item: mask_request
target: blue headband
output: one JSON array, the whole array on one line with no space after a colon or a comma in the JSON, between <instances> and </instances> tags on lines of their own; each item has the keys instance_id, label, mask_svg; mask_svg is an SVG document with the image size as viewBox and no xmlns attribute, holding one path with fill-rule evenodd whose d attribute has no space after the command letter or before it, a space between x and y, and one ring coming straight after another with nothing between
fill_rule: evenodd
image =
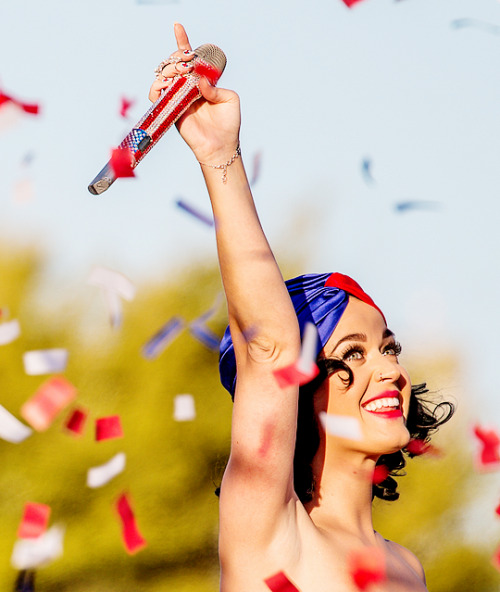
<instances>
[{"instance_id":1,"label":"blue headband","mask_svg":"<svg viewBox=\"0 0 500 592\"><path fill-rule=\"evenodd\" d=\"M298 318L301 336L307 322L313 322L318 332L318 345L317 354L326 345L348 304L348 294L351 294L377 309L383 315L383 314L373 301L361 288L356 282L349 277L338 273L327 273L323 274L310 274L299 276L285 282ZM231 335L228 326L220 344L219 371L222 385L234 396L236 381L236 363Z\"/></svg>"}]
</instances>

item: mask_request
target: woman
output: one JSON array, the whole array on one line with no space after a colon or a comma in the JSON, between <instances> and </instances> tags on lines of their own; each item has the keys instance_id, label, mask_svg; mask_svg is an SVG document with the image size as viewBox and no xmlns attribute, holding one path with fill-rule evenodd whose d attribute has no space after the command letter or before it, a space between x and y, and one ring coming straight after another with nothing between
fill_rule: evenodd
<instances>
[{"instance_id":1,"label":"woman","mask_svg":"<svg viewBox=\"0 0 500 592\"><path fill-rule=\"evenodd\" d=\"M224 340L220 366L224 384L234 393L231 451L221 486L219 550L222 592L264 592L270 590L265 580L282 570L301 592L349 592L357 589L349 570L349 559L355 551L376 548L383 557L387 578L371 590L426 591L424 571L413 553L381 537L373 528L371 510L373 492L371 476L379 459L385 459L391 471L405 465L400 452L410 441L409 418L421 425L410 430L424 437L438 424L413 394L408 374L398 362L399 348L380 310L352 279L338 274L304 276L285 284L259 222L239 150L240 109L238 96L234 92L213 87L205 78L199 83L203 98L194 104L177 123L179 131L200 162L214 212L220 268L227 299L230 333ZM299 414L299 386L293 383L281 389L273 372L295 363L301 352L301 333L307 320L312 320L318 328L320 347L318 361L320 376L301 389ZM177 74L190 71L191 47L183 26L174 25L178 48L152 85L149 98L154 102ZM362 432L359 439L326 434L318 419L320 412L354 418ZM390 476L378 491L397 498Z\"/></svg>"}]
</instances>

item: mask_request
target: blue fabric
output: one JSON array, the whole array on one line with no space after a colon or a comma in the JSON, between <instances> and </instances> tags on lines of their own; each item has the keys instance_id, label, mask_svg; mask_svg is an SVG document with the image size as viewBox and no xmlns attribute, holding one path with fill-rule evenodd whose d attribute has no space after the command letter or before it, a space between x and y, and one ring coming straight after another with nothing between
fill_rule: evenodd
<instances>
[{"instance_id":1,"label":"blue fabric","mask_svg":"<svg viewBox=\"0 0 500 592\"><path fill-rule=\"evenodd\" d=\"M348 293L336 287L325 287L326 280L330 277L331 273L323 274L308 274L296 277L285 282L298 318L301 335L307 322L312 322L318 328L318 353L326 344L338 323L348 303ZM219 370L222 384L234 397L236 382L236 363L231 335L228 326L220 344Z\"/></svg>"}]
</instances>

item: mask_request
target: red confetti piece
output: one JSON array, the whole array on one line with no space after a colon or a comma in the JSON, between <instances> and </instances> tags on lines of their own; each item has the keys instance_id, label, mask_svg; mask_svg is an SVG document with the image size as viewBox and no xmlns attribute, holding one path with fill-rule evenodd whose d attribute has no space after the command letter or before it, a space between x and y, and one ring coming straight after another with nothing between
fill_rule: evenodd
<instances>
[{"instance_id":1,"label":"red confetti piece","mask_svg":"<svg viewBox=\"0 0 500 592\"><path fill-rule=\"evenodd\" d=\"M23 516L17 532L18 538L29 539L37 538L47 530L51 509L48 505L29 502L25 504Z\"/></svg>"},{"instance_id":2,"label":"red confetti piece","mask_svg":"<svg viewBox=\"0 0 500 592\"><path fill-rule=\"evenodd\" d=\"M39 431L44 431L49 427L55 418L76 396L77 392L75 387L62 376L54 376L43 384L36 392L31 399L24 403L21 409L21 415L33 428Z\"/></svg>"},{"instance_id":3,"label":"red confetti piece","mask_svg":"<svg viewBox=\"0 0 500 592\"><path fill-rule=\"evenodd\" d=\"M359 590L364 590L373 584L384 581L386 577L385 557L382 549L375 547L369 547L351 552L348 559L349 568L349 572L355 584Z\"/></svg>"},{"instance_id":4,"label":"red confetti piece","mask_svg":"<svg viewBox=\"0 0 500 592\"><path fill-rule=\"evenodd\" d=\"M351 7L358 2L362 1L360 0L343 0L346 6L350 8Z\"/></svg>"},{"instance_id":5,"label":"red confetti piece","mask_svg":"<svg viewBox=\"0 0 500 592\"><path fill-rule=\"evenodd\" d=\"M405 448L407 452L415 456L419 456L425 454L429 454L435 456L440 456L441 454L440 450L429 443L419 439L412 439Z\"/></svg>"},{"instance_id":6,"label":"red confetti piece","mask_svg":"<svg viewBox=\"0 0 500 592\"><path fill-rule=\"evenodd\" d=\"M297 362L275 371L273 373L277 381L280 388L285 388L292 385L296 385L301 386L313 380L318 374L319 370L316 364L313 364L310 372L305 373L297 368Z\"/></svg>"},{"instance_id":7,"label":"red confetti piece","mask_svg":"<svg viewBox=\"0 0 500 592\"><path fill-rule=\"evenodd\" d=\"M117 415L96 419L96 441L120 438L124 436L120 420L120 416Z\"/></svg>"},{"instance_id":8,"label":"red confetti piece","mask_svg":"<svg viewBox=\"0 0 500 592\"><path fill-rule=\"evenodd\" d=\"M133 158L132 154L128 148L117 148L112 150L110 163L116 178L125 177L136 177L133 168Z\"/></svg>"},{"instance_id":9,"label":"red confetti piece","mask_svg":"<svg viewBox=\"0 0 500 592\"><path fill-rule=\"evenodd\" d=\"M499 517L500 515L500 504L496 507L495 512Z\"/></svg>"},{"instance_id":10,"label":"red confetti piece","mask_svg":"<svg viewBox=\"0 0 500 592\"><path fill-rule=\"evenodd\" d=\"M135 101L127 99L126 97L122 97L121 99L120 112L120 116L124 118L127 118L128 114L128 110L134 105Z\"/></svg>"},{"instance_id":11,"label":"red confetti piece","mask_svg":"<svg viewBox=\"0 0 500 592\"><path fill-rule=\"evenodd\" d=\"M65 425L66 429L72 432L77 435L81 435L83 433L88 413L86 410L79 408L73 410L66 420Z\"/></svg>"},{"instance_id":12,"label":"red confetti piece","mask_svg":"<svg viewBox=\"0 0 500 592\"><path fill-rule=\"evenodd\" d=\"M0 107L6 103L12 103L20 108L25 112L30 114L37 115L39 112L39 104L33 104L25 103L15 99L12 97L0 91Z\"/></svg>"},{"instance_id":13,"label":"red confetti piece","mask_svg":"<svg viewBox=\"0 0 500 592\"><path fill-rule=\"evenodd\" d=\"M389 475L390 471L387 466L383 465L376 465L372 475L372 483L377 485L384 481Z\"/></svg>"},{"instance_id":14,"label":"red confetti piece","mask_svg":"<svg viewBox=\"0 0 500 592\"><path fill-rule=\"evenodd\" d=\"M488 430L484 429L479 426L475 426L473 432L479 441L481 446L481 447L477 461L478 461L479 469L495 469L500 467L500 453L499 455L500 438L494 430Z\"/></svg>"},{"instance_id":15,"label":"red confetti piece","mask_svg":"<svg viewBox=\"0 0 500 592\"><path fill-rule=\"evenodd\" d=\"M499 546L494 553L491 560L492 565L499 571L500 571L500 546Z\"/></svg>"},{"instance_id":16,"label":"red confetti piece","mask_svg":"<svg viewBox=\"0 0 500 592\"><path fill-rule=\"evenodd\" d=\"M282 571L268 578L263 581L272 592L300 592L298 588L294 585L292 583Z\"/></svg>"},{"instance_id":17,"label":"red confetti piece","mask_svg":"<svg viewBox=\"0 0 500 592\"><path fill-rule=\"evenodd\" d=\"M126 550L129 554L133 554L144 548L147 544L138 529L133 511L127 495L124 492L116 502L116 508L122 523L122 537Z\"/></svg>"}]
</instances>

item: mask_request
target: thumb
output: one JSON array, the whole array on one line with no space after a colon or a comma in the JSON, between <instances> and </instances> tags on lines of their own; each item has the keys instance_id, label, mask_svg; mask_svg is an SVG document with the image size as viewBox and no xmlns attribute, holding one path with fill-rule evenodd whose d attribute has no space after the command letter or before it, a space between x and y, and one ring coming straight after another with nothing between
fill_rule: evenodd
<instances>
[{"instance_id":1,"label":"thumb","mask_svg":"<svg viewBox=\"0 0 500 592\"><path fill-rule=\"evenodd\" d=\"M201 77L199 83L199 87L202 95L208 102L216 104L220 103L231 102L236 98L237 100L237 95L232 91L225 89L219 88L212 85L210 83L205 77Z\"/></svg>"}]
</instances>

